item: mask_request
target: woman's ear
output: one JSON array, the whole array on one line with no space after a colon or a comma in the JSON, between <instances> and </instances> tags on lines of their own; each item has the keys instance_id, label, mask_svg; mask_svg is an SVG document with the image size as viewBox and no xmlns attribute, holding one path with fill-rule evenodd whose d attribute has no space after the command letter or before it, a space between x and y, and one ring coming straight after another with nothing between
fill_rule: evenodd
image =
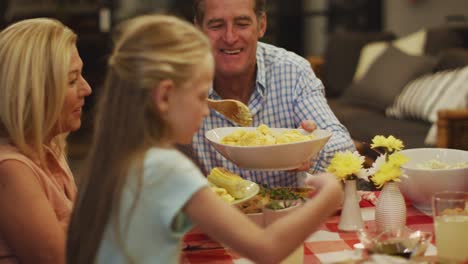
<instances>
[{"instance_id":1,"label":"woman's ear","mask_svg":"<svg viewBox=\"0 0 468 264\"><path fill-rule=\"evenodd\" d=\"M158 85L153 88L152 93L152 97L154 104L155 108L162 114L166 113L167 112L169 108L169 104L171 93L173 93L174 88L174 84L173 81L169 80L162 80Z\"/></svg>"}]
</instances>

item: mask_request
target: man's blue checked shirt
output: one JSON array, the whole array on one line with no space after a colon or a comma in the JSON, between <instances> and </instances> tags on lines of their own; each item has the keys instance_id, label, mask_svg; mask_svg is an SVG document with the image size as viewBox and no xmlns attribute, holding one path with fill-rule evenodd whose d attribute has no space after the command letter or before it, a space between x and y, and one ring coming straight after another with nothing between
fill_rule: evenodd
<instances>
[{"instance_id":1,"label":"man's blue checked shirt","mask_svg":"<svg viewBox=\"0 0 468 264\"><path fill-rule=\"evenodd\" d=\"M324 172L335 152L347 150L355 151L355 147L346 128L340 123L329 107L325 98L323 84L314 74L308 61L293 53L271 45L259 42L257 49L257 74L255 88L248 105L253 117L253 126L264 124L270 127L283 128L298 128L302 120L312 120L316 122L319 128L332 132L332 136L325 146L311 164L311 173ZM206 174L214 167L222 167L239 174L244 178L257 183L266 184L270 187L297 186L297 172L273 171L254 171L241 169L223 157L213 148L205 137L205 132L217 127L236 126L236 125L214 110L210 110L210 114L204 120L201 128L194 137L192 145L194 158L201 166L202 170ZM209 93L209 99L222 99L212 88Z\"/></svg>"}]
</instances>

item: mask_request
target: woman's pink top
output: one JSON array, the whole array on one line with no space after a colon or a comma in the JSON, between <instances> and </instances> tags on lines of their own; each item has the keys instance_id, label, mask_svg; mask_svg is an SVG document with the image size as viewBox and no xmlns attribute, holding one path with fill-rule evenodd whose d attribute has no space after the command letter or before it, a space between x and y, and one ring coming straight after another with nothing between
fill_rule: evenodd
<instances>
[{"instance_id":1,"label":"woman's pink top","mask_svg":"<svg viewBox=\"0 0 468 264\"><path fill-rule=\"evenodd\" d=\"M67 228L71 214L73 204L77 191L75 182L71 171L64 157L62 156L57 156L51 149L47 148L47 156L49 163L49 169L52 173L47 172L31 159L20 152L15 146L8 144L0 144L0 163L6 160L13 160L20 161L31 169L50 203L56 214L57 218L63 227L65 233ZM17 260L0 234L0 264L18 263Z\"/></svg>"}]
</instances>

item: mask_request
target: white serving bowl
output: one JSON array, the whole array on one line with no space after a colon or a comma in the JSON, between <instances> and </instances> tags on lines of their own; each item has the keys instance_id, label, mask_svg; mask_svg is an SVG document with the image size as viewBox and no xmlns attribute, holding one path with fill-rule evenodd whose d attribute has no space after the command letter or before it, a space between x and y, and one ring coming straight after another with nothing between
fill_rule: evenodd
<instances>
[{"instance_id":1,"label":"white serving bowl","mask_svg":"<svg viewBox=\"0 0 468 264\"><path fill-rule=\"evenodd\" d=\"M324 130L318 129L311 133L316 136L314 139L298 142L284 144L260 146L237 146L227 145L220 143L225 136L239 129L248 131L255 130L257 127L223 127L207 131L205 136L220 154L240 167L245 169L260 170L288 170L298 168L304 162L309 160L321 150L331 136L331 132ZM294 129L280 128L269 128L274 133L280 133L285 131L289 131ZM303 135L311 134L302 129L298 129Z\"/></svg>"},{"instance_id":2,"label":"white serving bowl","mask_svg":"<svg viewBox=\"0 0 468 264\"><path fill-rule=\"evenodd\" d=\"M464 162L468 162L468 151L452 149L436 148L417 148L413 149L407 149L400 152L409 158L409 162L402 166L403 174L407 176L401 177L400 187L404 196L412 202L415 207L427 213L431 213L431 201L433 193L444 191L468 191L468 167L449 169L437 169L421 168L420 165L425 164L431 160L436 160L448 164L455 164Z\"/></svg>"}]
</instances>

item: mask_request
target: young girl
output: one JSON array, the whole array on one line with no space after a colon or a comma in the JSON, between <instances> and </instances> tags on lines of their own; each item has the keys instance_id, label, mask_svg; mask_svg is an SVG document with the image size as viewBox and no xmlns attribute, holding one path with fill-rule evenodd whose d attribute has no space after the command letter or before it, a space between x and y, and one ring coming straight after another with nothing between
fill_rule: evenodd
<instances>
[{"instance_id":1,"label":"young girl","mask_svg":"<svg viewBox=\"0 0 468 264\"><path fill-rule=\"evenodd\" d=\"M205 178L193 163L174 148L174 143L185 144L190 142L203 117L208 114L206 99L213 76L214 67L210 44L206 37L193 26L174 17L157 15L139 17L129 21L122 29L110 60L106 86L101 98L96 134L84 183L80 188L78 199L70 226L67 253L68 263L177 263L180 252L181 238L194 222L207 234L257 263L275 263L284 258L302 243L337 208L342 198L341 186L331 175L319 175L308 179L307 183L312 184L318 189L318 194L299 209L264 229L258 227L239 211L225 203L211 191Z\"/></svg>"}]
</instances>

